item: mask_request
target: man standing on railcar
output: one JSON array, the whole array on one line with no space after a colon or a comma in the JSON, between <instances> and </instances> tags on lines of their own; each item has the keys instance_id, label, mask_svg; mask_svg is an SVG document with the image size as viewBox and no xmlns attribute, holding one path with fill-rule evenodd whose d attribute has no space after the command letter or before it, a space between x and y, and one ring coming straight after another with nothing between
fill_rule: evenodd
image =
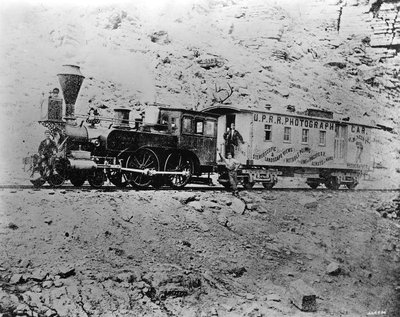
<instances>
[{"instance_id":1,"label":"man standing on railcar","mask_svg":"<svg viewBox=\"0 0 400 317\"><path fill-rule=\"evenodd\" d=\"M238 167L239 169L240 164L237 160L233 158L231 153L229 151L227 154L227 158L224 158L220 153L218 149L217 148L217 152L222 160L223 160L226 167L228 171L229 180L233 191L233 195L237 197L239 196L237 188L238 182L237 173Z\"/></svg>"},{"instance_id":2,"label":"man standing on railcar","mask_svg":"<svg viewBox=\"0 0 400 317\"><path fill-rule=\"evenodd\" d=\"M244 143L243 138L239 132L235 129L235 125L236 124L232 123L230 129L224 133L224 138L226 142L226 153L230 152L233 158L235 155L235 147L237 147L238 146L240 141L243 145Z\"/></svg>"}]
</instances>

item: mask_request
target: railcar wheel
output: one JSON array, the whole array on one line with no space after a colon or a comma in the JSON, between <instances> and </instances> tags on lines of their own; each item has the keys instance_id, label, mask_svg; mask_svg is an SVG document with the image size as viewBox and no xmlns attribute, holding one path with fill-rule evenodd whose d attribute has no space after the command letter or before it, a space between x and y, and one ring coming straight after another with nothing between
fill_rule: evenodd
<instances>
[{"instance_id":1,"label":"railcar wheel","mask_svg":"<svg viewBox=\"0 0 400 317\"><path fill-rule=\"evenodd\" d=\"M253 188L255 184L255 182L252 182L246 181L243 183L243 187L247 190L249 190Z\"/></svg>"},{"instance_id":2,"label":"railcar wheel","mask_svg":"<svg viewBox=\"0 0 400 317\"><path fill-rule=\"evenodd\" d=\"M274 187L275 183L268 183L265 182L263 183L262 184L265 189L272 189Z\"/></svg>"},{"instance_id":3,"label":"railcar wheel","mask_svg":"<svg viewBox=\"0 0 400 317\"><path fill-rule=\"evenodd\" d=\"M131 155L128 159L126 164L126 168L139 169L143 170L148 169L149 171L154 170L159 171L159 160L155 152L150 149L144 148L140 149ZM147 187L151 184L152 180L152 176L141 173L128 172L127 177L130 184L135 187L143 188Z\"/></svg>"},{"instance_id":4,"label":"railcar wheel","mask_svg":"<svg viewBox=\"0 0 400 317\"><path fill-rule=\"evenodd\" d=\"M337 179L337 177L331 177L325 181L325 185L328 189L335 190L339 189L340 185L340 184Z\"/></svg>"},{"instance_id":5,"label":"railcar wheel","mask_svg":"<svg viewBox=\"0 0 400 317\"><path fill-rule=\"evenodd\" d=\"M168 180L170 186L177 189L182 188L188 183L191 177L194 170L194 165L192 160L187 156L181 153L177 152L172 152L174 153L169 154L166 160L164 170L171 172L186 172L186 175L181 174L171 175L167 176Z\"/></svg>"},{"instance_id":6,"label":"railcar wheel","mask_svg":"<svg viewBox=\"0 0 400 317\"><path fill-rule=\"evenodd\" d=\"M86 176L84 173L76 171L72 172L71 171L69 178L70 181L73 186L78 187L82 186L85 182L86 180Z\"/></svg>"},{"instance_id":7,"label":"railcar wheel","mask_svg":"<svg viewBox=\"0 0 400 317\"><path fill-rule=\"evenodd\" d=\"M311 187L313 189L319 188L318 187L320 183L312 182L307 182L307 185Z\"/></svg>"},{"instance_id":8,"label":"railcar wheel","mask_svg":"<svg viewBox=\"0 0 400 317\"><path fill-rule=\"evenodd\" d=\"M99 188L103 186L105 179L105 175L103 171L103 170L96 169L93 173L88 176L88 181L90 185L94 188Z\"/></svg>"},{"instance_id":9,"label":"railcar wheel","mask_svg":"<svg viewBox=\"0 0 400 317\"><path fill-rule=\"evenodd\" d=\"M128 184L128 180L126 174L118 170L113 170L115 169L111 170L107 170L107 176L111 183L116 186L120 188L123 188L127 186Z\"/></svg>"},{"instance_id":10,"label":"railcar wheel","mask_svg":"<svg viewBox=\"0 0 400 317\"><path fill-rule=\"evenodd\" d=\"M351 182L353 183L348 183L346 184L347 188L351 190L355 189L355 188L358 184L358 182Z\"/></svg>"}]
</instances>

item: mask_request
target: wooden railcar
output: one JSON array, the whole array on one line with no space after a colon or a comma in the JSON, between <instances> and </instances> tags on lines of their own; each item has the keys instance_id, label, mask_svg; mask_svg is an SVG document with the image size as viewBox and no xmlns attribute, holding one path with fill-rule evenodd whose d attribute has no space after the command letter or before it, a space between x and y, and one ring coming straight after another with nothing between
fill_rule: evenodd
<instances>
[{"instance_id":1,"label":"wooden railcar","mask_svg":"<svg viewBox=\"0 0 400 317\"><path fill-rule=\"evenodd\" d=\"M303 175L310 187L315 188L322 184L329 188L336 189L342 184L353 189L358 183L361 176L369 171L371 167L371 130L376 127L369 125L334 119L333 112L309 109L303 113L286 112L288 113L281 113L270 111L254 111L225 106L217 106L204 109L208 112L219 114L217 142L221 153L226 152L226 142L223 136L232 123L236 123L236 130L243 136L244 144L239 143L235 150L235 158L242 164L239 176L245 187L250 188L259 181L267 188L271 188L277 182L278 176L288 176ZM221 183L226 183L228 179L221 177ZM219 169L222 174L223 168L220 164Z\"/></svg>"}]
</instances>

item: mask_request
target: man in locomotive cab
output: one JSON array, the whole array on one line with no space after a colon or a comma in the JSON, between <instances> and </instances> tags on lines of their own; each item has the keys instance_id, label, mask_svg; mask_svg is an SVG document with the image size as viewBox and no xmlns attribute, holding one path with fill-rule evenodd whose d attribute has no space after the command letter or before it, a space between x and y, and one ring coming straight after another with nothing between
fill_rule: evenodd
<instances>
[{"instance_id":1,"label":"man in locomotive cab","mask_svg":"<svg viewBox=\"0 0 400 317\"><path fill-rule=\"evenodd\" d=\"M224 138L226 142L226 153L230 152L233 158L235 154L235 147L239 146L239 142L243 144L244 144L243 138L239 132L235 129L235 123L231 123L231 125L224 134Z\"/></svg>"},{"instance_id":2,"label":"man in locomotive cab","mask_svg":"<svg viewBox=\"0 0 400 317\"><path fill-rule=\"evenodd\" d=\"M233 158L231 153L227 151L227 158L224 158L221 154L217 147L217 151L222 161L223 159L226 169L227 167L228 172L229 180L233 193L233 195L237 197L239 196L237 188L238 182L237 173L238 167L239 169L240 164L237 160Z\"/></svg>"},{"instance_id":3,"label":"man in locomotive cab","mask_svg":"<svg viewBox=\"0 0 400 317\"><path fill-rule=\"evenodd\" d=\"M89 123L91 128L94 128L96 124L98 124L100 123L100 119L99 118L100 114L99 114L98 110L92 107L89 110L87 119L86 120L87 123Z\"/></svg>"},{"instance_id":4,"label":"man in locomotive cab","mask_svg":"<svg viewBox=\"0 0 400 317\"><path fill-rule=\"evenodd\" d=\"M50 93L49 99L60 99L59 95L59 91L61 91L57 88L54 88Z\"/></svg>"},{"instance_id":5,"label":"man in locomotive cab","mask_svg":"<svg viewBox=\"0 0 400 317\"><path fill-rule=\"evenodd\" d=\"M51 168L54 155L57 153L58 149L57 145L53 140L50 131L46 130L45 133L45 138L40 144L38 150L38 152L40 156L38 163L39 165L44 162L49 170L49 168Z\"/></svg>"}]
</instances>

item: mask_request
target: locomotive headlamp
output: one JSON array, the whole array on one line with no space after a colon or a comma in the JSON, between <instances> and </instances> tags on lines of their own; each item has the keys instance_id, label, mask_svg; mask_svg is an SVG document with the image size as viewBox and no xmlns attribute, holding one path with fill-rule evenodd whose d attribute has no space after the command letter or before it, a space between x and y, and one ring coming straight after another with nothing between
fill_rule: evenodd
<instances>
[{"instance_id":1,"label":"locomotive headlamp","mask_svg":"<svg viewBox=\"0 0 400 317\"><path fill-rule=\"evenodd\" d=\"M97 139L93 139L91 140L92 144L93 144L97 147L101 146L100 145L100 140L96 138Z\"/></svg>"}]
</instances>

